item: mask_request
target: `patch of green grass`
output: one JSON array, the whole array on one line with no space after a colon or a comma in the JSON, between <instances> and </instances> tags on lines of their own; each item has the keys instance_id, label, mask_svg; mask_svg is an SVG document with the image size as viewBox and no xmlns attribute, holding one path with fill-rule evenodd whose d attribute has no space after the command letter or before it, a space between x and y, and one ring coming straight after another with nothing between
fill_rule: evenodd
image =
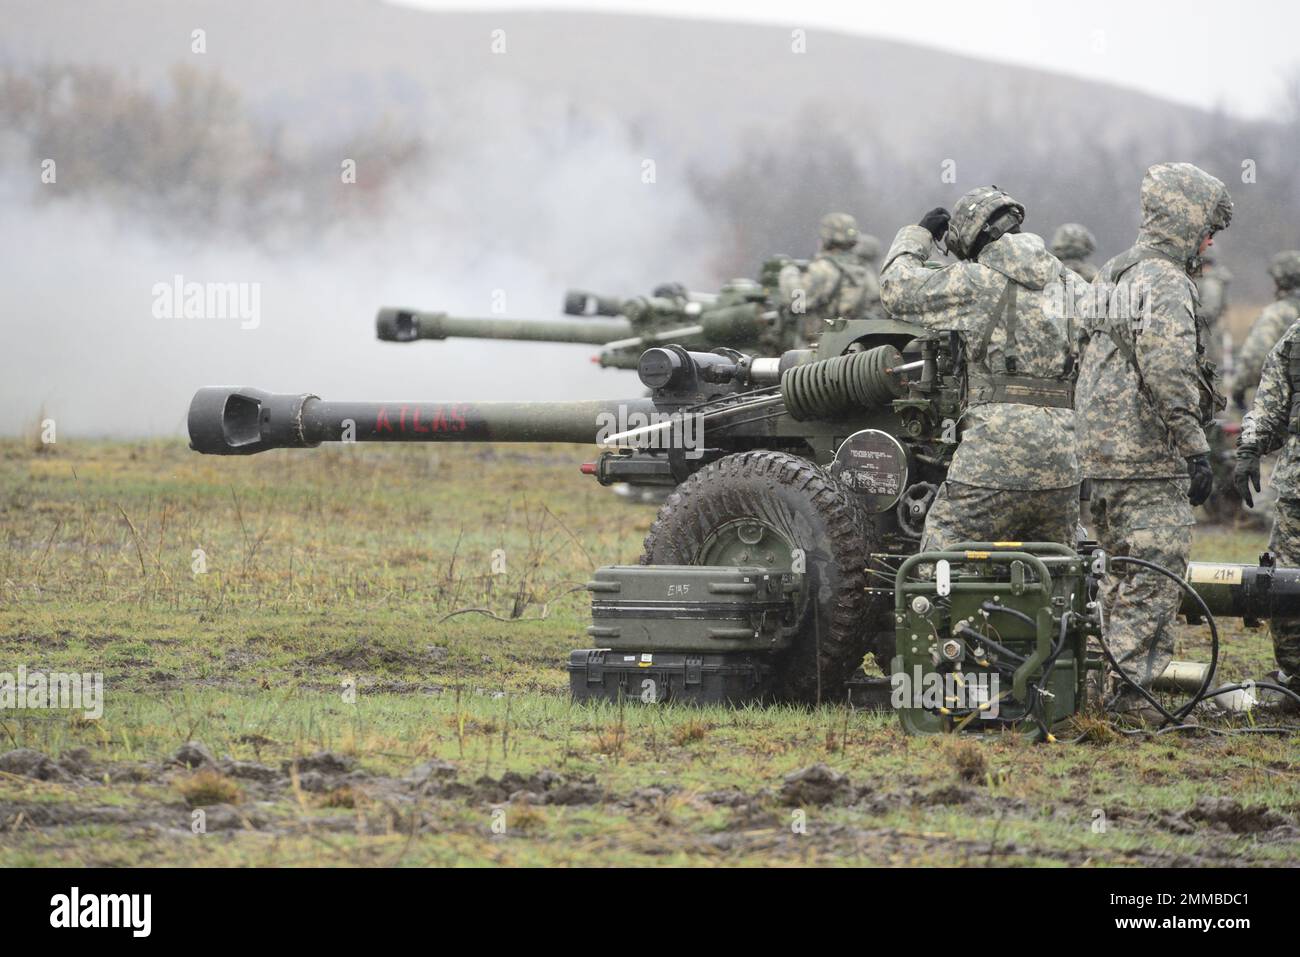
<instances>
[{"instance_id":1,"label":"patch of green grass","mask_svg":"<svg viewBox=\"0 0 1300 957\"><path fill-rule=\"evenodd\" d=\"M587 578L595 565L636 561L654 510L626 504L577 473L586 450L530 447L342 447L232 459L201 458L177 443L67 443L39 455L19 441L0 444L0 667L105 673L105 713L98 722L55 711L0 712L0 751L25 746L57 758L85 748L93 769L72 782L0 774L0 864L206 865L977 864L1297 863L1295 844L1183 820L1199 798L1228 798L1300 819L1296 735L1096 740L1078 745L1032 746L1013 736L978 742L904 738L891 716L833 708L703 708L573 705L567 697L566 655L585 642ZM209 814L214 830L194 835L182 783L195 773L165 762L186 741L201 741L218 757L272 768L321 750L357 760L362 775L311 791L239 780L241 819ZM602 802L537 805L485 797L475 782L546 771L599 788ZM852 804L787 808L781 795L784 775L819 762L851 778ZM1221 673L1226 680L1262 674L1274 665L1266 632L1224 623ZM1263 545L1263 532L1197 530L1196 558L1252 561ZM417 793L399 784L414 768L433 759L450 762L466 793ZM1204 660L1204 630L1181 630L1179 656Z\"/></svg>"}]
</instances>

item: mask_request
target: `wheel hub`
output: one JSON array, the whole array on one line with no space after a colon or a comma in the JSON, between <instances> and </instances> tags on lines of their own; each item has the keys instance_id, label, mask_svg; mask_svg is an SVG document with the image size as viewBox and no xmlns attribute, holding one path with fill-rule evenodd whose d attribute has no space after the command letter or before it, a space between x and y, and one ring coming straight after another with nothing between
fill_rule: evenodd
<instances>
[{"instance_id":1,"label":"wheel hub","mask_svg":"<svg viewBox=\"0 0 1300 957\"><path fill-rule=\"evenodd\" d=\"M765 522L747 518L726 523L711 532L702 544L696 559L696 564L707 565L754 566L772 570L790 570L793 566L794 547L784 534Z\"/></svg>"}]
</instances>

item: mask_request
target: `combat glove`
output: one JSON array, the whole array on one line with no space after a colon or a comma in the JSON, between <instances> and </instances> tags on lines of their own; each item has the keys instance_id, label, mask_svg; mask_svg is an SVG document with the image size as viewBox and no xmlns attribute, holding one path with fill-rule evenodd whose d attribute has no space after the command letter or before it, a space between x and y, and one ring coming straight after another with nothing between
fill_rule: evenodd
<instances>
[{"instance_id":1,"label":"combat glove","mask_svg":"<svg viewBox=\"0 0 1300 957\"><path fill-rule=\"evenodd\" d=\"M1191 456L1186 459L1191 480L1191 486L1189 494L1189 502L1194 507L1204 504L1209 498L1213 488L1213 475L1210 464L1208 452Z\"/></svg>"},{"instance_id":2,"label":"combat glove","mask_svg":"<svg viewBox=\"0 0 1300 957\"><path fill-rule=\"evenodd\" d=\"M1250 508L1254 505L1251 487L1257 492L1261 490L1260 475L1260 454L1257 446L1251 442L1238 446L1235 454L1234 475L1233 479L1234 487L1242 501Z\"/></svg>"},{"instance_id":3,"label":"combat glove","mask_svg":"<svg viewBox=\"0 0 1300 957\"><path fill-rule=\"evenodd\" d=\"M939 242L947 231L951 216L948 210L942 207L937 207L926 213L918 225L930 232L935 242Z\"/></svg>"}]
</instances>

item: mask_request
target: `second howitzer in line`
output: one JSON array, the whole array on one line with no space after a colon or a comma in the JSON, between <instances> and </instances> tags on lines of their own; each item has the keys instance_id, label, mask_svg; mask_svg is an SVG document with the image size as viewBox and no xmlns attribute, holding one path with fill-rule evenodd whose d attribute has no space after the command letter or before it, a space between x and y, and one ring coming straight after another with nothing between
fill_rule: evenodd
<instances>
[{"instance_id":1,"label":"second howitzer in line","mask_svg":"<svg viewBox=\"0 0 1300 957\"><path fill-rule=\"evenodd\" d=\"M376 321L376 336L383 341L409 342L421 339L476 338L577 343L604 346L596 360L606 368L636 369L642 352L653 346L672 343L703 350L726 346L746 353L774 355L800 344L794 330L795 324L784 319L782 312L771 305L761 285L748 280L735 280L709 301L684 293L638 297L620 301L600 300L600 310L594 314L582 313L579 318L550 320L458 317L446 313L386 307L379 311Z\"/></svg>"}]
</instances>

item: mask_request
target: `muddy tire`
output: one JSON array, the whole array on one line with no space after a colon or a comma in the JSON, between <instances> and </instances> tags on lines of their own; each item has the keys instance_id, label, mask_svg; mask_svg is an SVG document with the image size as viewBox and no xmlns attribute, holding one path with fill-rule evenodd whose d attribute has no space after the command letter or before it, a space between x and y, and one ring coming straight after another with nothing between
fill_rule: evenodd
<instances>
[{"instance_id":1,"label":"muddy tire","mask_svg":"<svg viewBox=\"0 0 1300 957\"><path fill-rule=\"evenodd\" d=\"M873 545L871 527L858 504L824 470L805 459L782 452L758 451L725 456L692 475L669 496L645 539L641 564L748 564L787 569L792 549L801 549L805 559L805 586L792 645L777 657L768 694L782 700L811 703L841 699L844 682L860 667L865 653L875 652L871 632L880 619L882 607L879 597L866 593L866 564ZM744 543L761 535L751 549Z\"/></svg>"}]
</instances>

